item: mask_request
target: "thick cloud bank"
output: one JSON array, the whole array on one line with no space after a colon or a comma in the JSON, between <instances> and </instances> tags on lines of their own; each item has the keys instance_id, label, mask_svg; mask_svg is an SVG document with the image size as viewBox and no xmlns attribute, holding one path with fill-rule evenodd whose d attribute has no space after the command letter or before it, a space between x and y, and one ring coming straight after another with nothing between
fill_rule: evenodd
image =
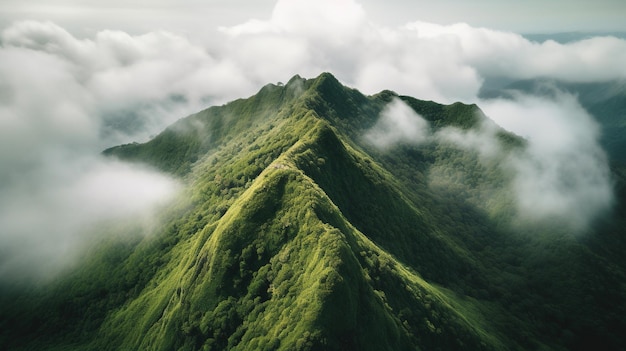
<instances>
[{"instance_id":1,"label":"thick cloud bank","mask_svg":"<svg viewBox=\"0 0 626 351\"><path fill-rule=\"evenodd\" d=\"M45 281L72 265L84 250L89 249L91 242L107 231L99 231L98 225L103 223L110 227L111 223L130 219L139 220L144 230L149 230L152 223L156 223L153 212L172 197L177 187L176 182L158 173L119 162L91 159L75 160L57 160L61 163L26 174L25 178L12 182L10 188L0 188L0 271L0 280L10 279L25 280L35 279Z\"/></svg>"},{"instance_id":2,"label":"thick cloud bank","mask_svg":"<svg viewBox=\"0 0 626 351\"><path fill-rule=\"evenodd\" d=\"M100 128L111 136L118 134L123 138L143 136L159 131L167 125L186 114L194 112L208 103L220 103L238 97L241 93L251 89L241 70L237 69L231 61L217 60L200 47L191 43L185 38L164 32L153 32L138 36L131 36L123 32L109 30L100 32L92 39L78 39L55 24L28 21L16 23L2 32L2 75L10 80L4 84L6 102L23 107L33 100L40 101L37 107L47 112L51 108L66 108L61 114L72 113L90 116L83 123L97 123Z\"/></svg>"},{"instance_id":3,"label":"thick cloud bank","mask_svg":"<svg viewBox=\"0 0 626 351\"><path fill-rule=\"evenodd\" d=\"M486 78L525 79L547 77L575 82L605 81L626 78L626 68L622 63L626 58L626 41L612 37L598 37L564 44L548 41L542 43L532 42L518 34L482 28L474 28L466 24L442 25L417 21L395 28L384 27L371 22L358 2L351 0L294 1L290 0L278 0L270 20L251 20L241 25L220 29L229 39L225 48L229 58L256 75L270 81L286 78L276 76L285 73L313 76L322 71L331 71L341 80L368 93L389 89L411 96L443 102L473 101Z\"/></svg>"},{"instance_id":4,"label":"thick cloud bank","mask_svg":"<svg viewBox=\"0 0 626 351\"><path fill-rule=\"evenodd\" d=\"M158 91L171 83L159 76L160 65L178 63L175 53L181 45L167 35L154 34L139 38L113 32L102 33L95 41L78 40L62 29L50 23L23 22L3 31L0 52L0 205L0 279L42 279L62 269L73 261L94 237L90 235L98 223L107 220L115 221L132 216L148 217L154 206L170 198L175 192L176 182L155 172L102 159L99 154L103 148L132 136L140 139L171 121L181 107L167 100L171 90Z\"/></svg>"},{"instance_id":5,"label":"thick cloud bank","mask_svg":"<svg viewBox=\"0 0 626 351\"><path fill-rule=\"evenodd\" d=\"M541 43L531 42L516 34L459 24L446 26L416 21L394 29L373 23L361 5L355 0L278 0L269 19L253 19L233 27L210 28L198 35L183 36L159 30L137 35L107 29L82 38L51 22L19 21L3 29L0 38L0 242L2 249L0 275L19 266L37 267L28 257L58 258L83 245L79 234L84 226L123 212L141 211L169 196L173 183L155 173L104 161L97 156L102 149L121 143L146 140L177 119L202 108L252 94L268 82L284 81L296 74L311 77L328 70L349 85L371 94L388 88L404 94L445 103L456 101L478 102L477 94L486 79L514 80L543 77L573 82L599 82L626 78L626 41L611 37L600 37L564 44L548 41ZM520 197L519 208L538 217L542 214L581 213L582 223L606 206L610 194L605 157L596 142L598 128L570 95L538 99L529 97L485 102L485 110L496 122L532 140L526 155L509 164L516 173L515 191L528 197ZM387 110L380 127L392 132L369 135L384 148L395 140L423 140L427 132L407 107L394 102ZM466 147L486 144L479 135L450 134ZM129 191L150 188L139 195ZM128 208L112 204L135 204ZM393 126L403 126L395 135ZM553 137L538 135L544 131Z\"/></svg>"}]
</instances>

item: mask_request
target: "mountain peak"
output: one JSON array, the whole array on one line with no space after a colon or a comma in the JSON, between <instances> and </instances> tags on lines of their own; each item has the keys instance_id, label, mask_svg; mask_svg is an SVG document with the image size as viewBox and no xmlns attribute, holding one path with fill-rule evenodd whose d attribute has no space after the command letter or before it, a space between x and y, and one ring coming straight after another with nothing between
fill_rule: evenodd
<instances>
[{"instance_id":1,"label":"mountain peak","mask_svg":"<svg viewBox=\"0 0 626 351\"><path fill-rule=\"evenodd\" d=\"M325 72L316 77L312 81L312 88L324 92L332 93L347 88L343 84L338 81L331 73Z\"/></svg>"},{"instance_id":2,"label":"mountain peak","mask_svg":"<svg viewBox=\"0 0 626 351\"><path fill-rule=\"evenodd\" d=\"M296 74L288 81L287 86L295 84L301 84L307 81L303 78L298 74Z\"/></svg>"},{"instance_id":3,"label":"mountain peak","mask_svg":"<svg viewBox=\"0 0 626 351\"><path fill-rule=\"evenodd\" d=\"M328 80L335 83L336 84L341 84L333 74L329 72L323 72L317 76L314 80L319 81L324 81Z\"/></svg>"},{"instance_id":4,"label":"mountain peak","mask_svg":"<svg viewBox=\"0 0 626 351\"><path fill-rule=\"evenodd\" d=\"M324 73L310 80L294 75L287 84L267 85L254 96L212 107L180 120L147 143L123 145L104 152L130 161L147 163L179 177L184 190L179 199L162 210L158 223L137 223L137 232L150 234L94 247L80 269L44 292L0 292L0 324L0 349L187 350L441 350L594 349L626 349L621 330L626 330L626 293L621 289L626 265L623 258L625 220L621 218L589 242L570 238L563 228L535 229L531 235L506 228L509 221L518 226L510 193L515 180L494 159L483 163L475 150L433 138L425 144L409 143L382 150L365 141L364 135L388 112L389 103L398 99L429 122L431 129L477 130L483 117L476 105L445 105L403 96L387 90L370 97L341 84L331 73ZM128 239L134 226L117 224L102 229ZM602 253L609 245L615 257Z\"/></svg>"}]
</instances>

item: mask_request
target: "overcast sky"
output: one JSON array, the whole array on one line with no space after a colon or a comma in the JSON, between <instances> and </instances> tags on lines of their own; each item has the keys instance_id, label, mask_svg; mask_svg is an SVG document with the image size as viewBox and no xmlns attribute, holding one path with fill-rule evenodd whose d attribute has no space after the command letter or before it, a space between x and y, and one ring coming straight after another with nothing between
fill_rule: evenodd
<instances>
[{"instance_id":1,"label":"overcast sky","mask_svg":"<svg viewBox=\"0 0 626 351\"><path fill-rule=\"evenodd\" d=\"M276 0L174 0L134 1L113 0L104 2L93 0L1 0L0 5L0 21L3 26L15 20L31 19L38 20L51 20L80 34L106 29L117 29L135 33L162 29L180 33L212 30L220 26L228 26L243 22L251 18L265 19L270 16ZM411 0L360 0L371 21L390 26L397 26L417 20L441 24L466 23L474 26L525 33L546 33L580 31L626 31L626 2L619 0L600 0L596 1L580 0L443 0L439 1Z\"/></svg>"},{"instance_id":2,"label":"overcast sky","mask_svg":"<svg viewBox=\"0 0 626 351\"><path fill-rule=\"evenodd\" d=\"M295 73L310 79L327 70L344 83L369 95L387 89L429 101L477 103L495 122L529 139L529 151L510 162L506 168L518 174L510 191L517 194L518 210L533 221L575 216L576 230L581 230L612 203L612 189L606 159L598 143L599 127L573 96L557 92L551 97L518 96L508 101L481 101L477 96L485 81L552 78L568 82L606 82L626 78L626 40L605 33L566 43L530 41L518 33L599 32L626 31L626 3L621 0L586 1L528 0L432 1L310 0L186 0L104 1L89 0L0 0L0 279L18 276L42 276L68 264L91 240L89 226L130 215L150 218L150 209L174 196L179 182L152 170L103 159L99 153L105 148L134 141L144 141L178 119L209 106L252 95L268 82L288 81ZM386 109L380 123L388 131L397 125L404 130L387 135L373 132L381 146L392 147L397 138L423 140L447 138L464 147L482 149L492 137L489 131L473 135L451 131L446 137L429 135L427 127L404 106L396 104ZM578 191L562 186L564 176Z\"/></svg>"}]
</instances>

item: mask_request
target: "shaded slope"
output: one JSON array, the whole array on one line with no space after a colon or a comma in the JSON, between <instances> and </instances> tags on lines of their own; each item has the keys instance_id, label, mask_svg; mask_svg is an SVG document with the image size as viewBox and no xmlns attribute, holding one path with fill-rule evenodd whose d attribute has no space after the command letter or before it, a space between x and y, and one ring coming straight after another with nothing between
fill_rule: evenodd
<instances>
[{"instance_id":1,"label":"shaded slope","mask_svg":"<svg viewBox=\"0 0 626 351\"><path fill-rule=\"evenodd\" d=\"M462 305L409 271L351 226L323 191L291 161L292 155L334 137L326 124L319 121L300 142L266 169L229 209L217 223L206 227L182 246L185 254L180 261L172 261L166 275L156 279L134 302L111 317L103 326L104 340L117 339L120 347L167 350L206 347L210 349L268 349L409 350L419 346L425 349L447 349L465 346L475 349L495 349L498 340L479 328L484 322L454 310L452 304Z\"/></svg>"},{"instance_id":2,"label":"shaded slope","mask_svg":"<svg viewBox=\"0 0 626 351\"><path fill-rule=\"evenodd\" d=\"M440 282L445 281L449 282L463 275L469 274L472 265L456 252L457 248L440 236L430 222L430 218L408 201L399 190L397 185L390 181L391 175L380 168L370 159L355 151L346 148L329 126L325 125L311 144L303 144L300 148L293 151L294 162L324 190L341 210L349 221L367 235L370 239L389 250L425 276Z\"/></svg>"}]
</instances>

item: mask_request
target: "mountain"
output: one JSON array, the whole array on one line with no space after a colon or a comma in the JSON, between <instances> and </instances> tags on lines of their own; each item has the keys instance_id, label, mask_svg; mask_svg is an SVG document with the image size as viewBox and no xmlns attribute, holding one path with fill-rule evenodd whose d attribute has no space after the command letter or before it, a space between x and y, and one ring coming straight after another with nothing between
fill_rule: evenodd
<instances>
[{"instance_id":1,"label":"mountain","mask_svg":"<svg viewBox=\"0 0 626 351\"><path fill-rule=\"evenodd\" d=\"M22 350L582 350L593 349L616 350L626 348L626 261L622 255L626 242L626 171L618 166L612 170L618 199L614 212L595 222L585 235L574 234L567 226L516 223L510 190L511 175L498 166L502 159L527 147L524 140L493 125L500 156L483 162L477 150L464 148L444 138L422 143L402 142L389 148L376 147L367 136L393 101L400 101L426 120L433 132L449 130L472 133L490 123L477 106L461 104L444 105L384 91L369 97L338 82L331 74L325 73L314 79L293 78L285 85L268 84L254 96L207 109L178 121L147 143L122 145L103 151L106 156L150 165L179 178L185 187L177 199L161 211L159 223L143 235L140 224L122 223L99 229L115 233L88 250L81 265L58 280L45 286L0 286L0 349Z\"/></svg>"},{"instance_id":2,"label":"mountain","mask_svg":"<svg viewBox=\"0 0 626 351\"><path fill-rule=\"evenodd\" d=\"M626 32L564 32L560 33L548 33L550 34L533 33L523 34L523 37L531 41L542 43L550 40L554 41L558 43L565 44L590 39L594 37L613 37L622 39L626 38Z\"/></svg>"}]
</instances>

